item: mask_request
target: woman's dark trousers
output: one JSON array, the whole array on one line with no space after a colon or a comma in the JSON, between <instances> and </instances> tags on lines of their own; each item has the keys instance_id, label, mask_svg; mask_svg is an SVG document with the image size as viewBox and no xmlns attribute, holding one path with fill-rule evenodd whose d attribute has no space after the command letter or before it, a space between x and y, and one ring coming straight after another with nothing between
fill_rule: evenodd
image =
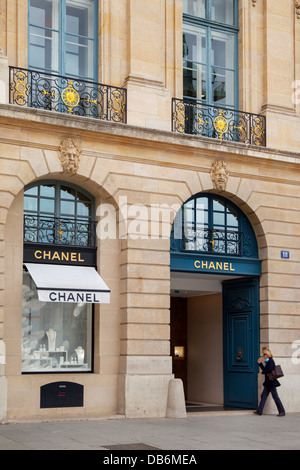
<instances>
[{"instance_id":1,"label":"woman's dark trousers","mask_svg":"<svg viewBox=\"0 0 300 470\"><path fill-rule=\"evenodd\" d=\"M263 391L261 395L261 400L259 405L256 411L263 412L264 407L269 393L271 393L278 410L279 413L285 413L285 410L281 401L278 395L277 391L275 387L271 387L271 388L264 387Z\"/></svg>"}]
</instances>

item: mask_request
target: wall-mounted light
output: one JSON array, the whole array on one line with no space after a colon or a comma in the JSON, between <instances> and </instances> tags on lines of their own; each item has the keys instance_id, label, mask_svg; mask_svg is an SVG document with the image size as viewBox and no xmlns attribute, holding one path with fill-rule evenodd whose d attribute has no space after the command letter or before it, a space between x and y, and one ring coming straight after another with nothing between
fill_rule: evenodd
<instances>
[{"instance_id":1,"label":"wall-mounted light","mask_svg":"<svg viewBox=\"0 0 300 470\"><path fill-rule=\"evenodd\" d=\"M183 346L174 346L174 358L177 359L184 359L185 357L185 347Z\"/></svg>"}]
</instances>

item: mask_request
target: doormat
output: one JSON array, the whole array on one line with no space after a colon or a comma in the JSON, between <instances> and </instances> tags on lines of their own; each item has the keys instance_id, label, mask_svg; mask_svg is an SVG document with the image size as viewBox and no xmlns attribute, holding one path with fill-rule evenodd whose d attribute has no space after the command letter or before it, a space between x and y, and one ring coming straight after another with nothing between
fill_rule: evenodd
<instances>
[{"instance_id":1,"label":"doormat","mask_svg":"<svg viewBox=\"0 0 300 470\"><path fill-rule=\"evenodd\" d=\"M104 446L102 447L109 450L161 450L157 447L155 447L142 443L132 443L128 444L120 444Z\"/></svg>"},{"instance_id":2,"label":"doormat","mask_svg":"<svg viewBox=\"0 0 300 470\"><path fill-rule=\"evenodd\" d=\"M230 407L222 405L208 405L204 404L186 403L186 410L188 413L193 412L197 412L218 411L233 411L242 410L242 408L238 408Z\"/></svg>"}]
</instances>

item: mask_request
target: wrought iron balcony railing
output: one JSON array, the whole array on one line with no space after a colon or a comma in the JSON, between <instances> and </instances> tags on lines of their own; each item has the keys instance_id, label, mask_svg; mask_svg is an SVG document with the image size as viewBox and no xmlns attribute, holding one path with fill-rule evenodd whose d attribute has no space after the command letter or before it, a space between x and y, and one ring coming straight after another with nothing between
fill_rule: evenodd
<instances>
[{"instance_id":1,"label":"wrought iron balcony railing","mask_svg":"<svg viewBox=\"0 0 300 470\"><path fill-rule=\"evenodd\" d=\"M92 247L96 245L96 222L88 219L78 218L61 218L41 216L34 214L24 214L24 243L56 244L77 246L86 247Z\"/></svg>"},{"instance_id":2,"label":"wrought iron balcony railing","mask_svg":"<svg viewBox=\"0 0 300 470\"><path fill-rule=\"evenodd\" d=\"M219 229L213 229L203 228L198 230L188 229L184 230L183 246L182 247L184 251L194 251L215 254L221 254L240 255L242 252L242 233L238 231Z\"/></svg>"},{"instance_id":3,"label":"wrought iron balcony railing","mask_svg":"<svg viewBox=\"0 0 300 470\"><path fill-rule=\"evenodd\" d=\"M126 123L127 117L127 100L126 89L83 80L79 79L66 77L54 74L48 74L44 72L18 68L10 67L10 103L21 106L51 110L72 115L86 116L109 121Z\"/></svg>"},{"instance_id":4,"label":"wrought iron balcony railing","mask_svg":"<svg viewBox=\"0 0 300 470\"><path fill-rule=\"evenodd\" d=\"M172 132L199 135L224 140L244 143L259 146L266 146L266 120L265 116L249 113L227 108L223 108L206 104L199 101L183 100L173 98L172 103Z\"/></svg>"},{"instance_id":5,"label":"wrought iron balcony railing","mask_svg":"<svg viewBox=\"0 0 300 470\"><path fill-rule=\"evenodd\" d=\"M194 252L213 255L224 255L237 256L254 257L256 256L255 252L256 248L253 244L252 238L247 233L238 231L218 228L210 229L206 227L200 227L196 229L193 227L190 228L184 227L175 234L173 226L171 237L171 245L170 247L172 252Z\"/></svg>"}]
</instances>

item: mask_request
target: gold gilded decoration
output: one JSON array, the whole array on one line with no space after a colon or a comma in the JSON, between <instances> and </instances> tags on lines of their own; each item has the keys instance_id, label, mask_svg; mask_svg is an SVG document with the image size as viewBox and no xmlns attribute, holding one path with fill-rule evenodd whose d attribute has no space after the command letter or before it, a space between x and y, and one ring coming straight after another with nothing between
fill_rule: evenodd
<instances>
[{"instance_id":1,"label":"gold gilded decoration","mask_svg":"<svg viewBox=\"0 0 300 470\"><path fill-rule=\"evenodd\" d=\"M219 139L223 140L224 135L228 130L229 127L227 119L225 118L223 114L223 110L220 109L218 112L218 115L214 120L213 124L216 131L219 135Z\"/></svg>"},{"instance_id":2,"label":"gold gilded decoration","mask_svg":"<svg viewBox=\"0 0 300 470\"><path fill-rule=\"evenodd\" d=\"M243 357L243 350L241 346L239 346L237 355L236 357L237 361L241 361Z\"/></svg>"},{"instance_id":3,"label":"gold gilded decoration","mask_svg":"<svg viewBox=\"0 0 300 470\"><path fill-rule=\"evenodd\" d=\"M198 125L205 124L209 124L209 121L205 120L206 121L202 120L199 116L198 121Z\"/></svg>"},{"instance_id":4,"label":"gold gilded decoration","mask_svg":"<svg viewBox=\"0 0 300 470\"><path fill-rule=\"evenodd\" d=\"M59 242L61 243L62 236L64 233L64 232L61 227L62 227L62 223L60 220L59 225L59 230L57 232L59 236Z\"/></svg>"},{"instance_id":5,"label":"gold gilded decoration","mask_svg":"<svg viewBox=\"0 0 300 470\"><path fill-rule=\"evenodd\" d=\"M44 96L49 95L53 98L55 97L55 93L53 92L49 92L44 89L42 91L42 95Z\"/></svg>"},{"instance_id":6,"label":"gold gilded decoration","mask_svg":"<svg viewBox=\"0 0 300 470\"><path fill-rule=\"evenodd\" d=\"M227 164L223 161L217 161L213 163L211 170L211 178L215 189L224 191L226 188L227 181L229 176L229 173L227 168Z\"/></svg>"},{"instance_id":7,"label":"gold gilded decoration","mask_svg":"<svg viewBox=\"0 0 300 470\"><path fill-rule=\"evenodd\" d=\"M122 96L119 90L114 90L111 94L112 97L108 107L112 110L113 120L116 122L120 122L122 119L123 110L122 107L122 102L121 100Z\"/></svg>"},{"instance_id":8,"label":"gold gilded decoration","mask_svg":"<svg viewBox=\"0 0 300 470\"><path fill-rule=\"evenodd\" d=\"M72 138L65 138L59 147L59 157L64 171L73 174L77 173L79 166L81 151L77 139L70 137Z\"/></svg>"},{"instance_id":9,"label":"gold gilded decoration","mask_svg":"<svg viewBox=\"0 0 300 470\"><path fill-rule=\"evenodd\" d=\"M175 120L176 118L177 128L178 132L183 133L184 133L185 129L185 108L184 103L178 103L177 108L176 106Z\"/></svg>"},{"instance_id":10,"label":"gold gilded decoration","mask_svg":"<svg viewBox=\"0 0 300 470\"><path fill-rule=\"evenodd\" d=\"M11 86L11 90L15 91L16 93L15 100L17 104L22 106L26 104L28 99L28 94L30 90L30 86L28 84L28 78L26 74L22 71L18 71L16 74L16 83L12 83Z\"/></svg>"},{"instance_id":11,"label":"gold gilded decoration","mask_svg":"<svg viewBox=\"0 0 300 470\"><path fill-rule=\"evenodd\" d=\"M253 119L253 130L252 128L253 136L253 143L258 146L260 146L264 140L265 138L265 133L264 124L260 118L258 117L257 117Z\"/></svg>"},{"instance_id":12,"label":"gold gilded decoration","mask_svg":"<svg viewBox=\"0 0 300 470\"><path fill-rule=\"evenodd\" d=\"M68 87L63 90L61 94L62 102L66 105L68 109L68 113L71 114L73 113L73 108L74 108L78 105L80 100L80 96L78 92L75 89L71 80L69 80L68 83Z\"/></svg>"}]
</instances>

